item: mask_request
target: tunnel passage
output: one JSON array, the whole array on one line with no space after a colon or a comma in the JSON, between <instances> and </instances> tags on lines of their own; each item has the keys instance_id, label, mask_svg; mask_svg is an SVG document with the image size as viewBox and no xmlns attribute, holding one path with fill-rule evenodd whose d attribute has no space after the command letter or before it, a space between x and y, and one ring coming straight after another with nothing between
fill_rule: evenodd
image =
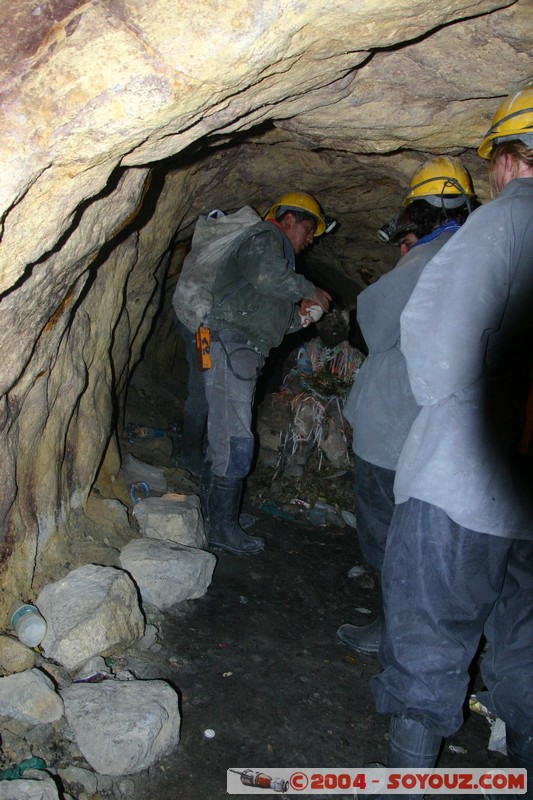
<instances>
[{"instance_id":1,"label":"tunnel passage","mask_svg":"<svg viewBox=\"0 0 533 800\"><path fill-rule=\"evenodd\" d=\"M175 331L171 300L197 217L215 207L229 212L248 203L261 213L282 193L298 187L315 195L339 227L310 251L298 267L333 294L341 308L352 305L359 292L396 264L398 249L379 241L375 232L397 214L407 179L429 155L454 155L470 172L481 201L490 197L484 164L475 152L502 97L531 81L533 42L530 0L385 0L353 4L353 0L201 1L177 7L168 0L51 1L39 4L23 0L0 14L0 61L3 125L0 141L0 345L0 630L6 630L12 601L32 601L82 568L91 580L100 570L128 585L120 555L140 542L139 500L169 491L195 494L199 483L176 463L187 376L182 343ZM257 400L258 459L248 484L244 510L260 517L259 527L270 542L261 568L245 568L230 556L221 560L216 582L198 602L178 603L166 618L156 607L140 609L135 585L111 609L112 625L95 624L93 632L116 631L115 618L134 612L121 647L140 637L146 621L165 629L162 649L121 653L111 666L124 677L130 667L139 680L164 679L180 689L183 714L182 746L134 781L103 781L87 768L87 793L119 798L175 795L177 773L183 797L200 797L198 775L210 773L202 789L215 797L224 770L243 759L249 766L279 765L282 752L293 762L364 763L384 754L385 721L376 719L367 684L378 663L343 654L334 639L336 627L348 621L364 623L377 602L372 576L361 571L353 525L349 441L326 451L316 446L300 464L286 434L296 423L321 424L319 403L297 406L293 398L311 393L291 371L300 354L289 341L273 357ZM30 751L45 755L52 765L84 764L60 707L59 694L49 685L57 717L28 736L2 734L2 758L16 764ZM488 722L482 717L462 731L441 762L451 766L487 765ZM74 684L67 668L26 648L24 673L36 664L49 670L57 687ZM258 686L269 687L268 714L257 714ZM110 755L106 737L82 715L81 735L90 727ZM279 403L279 384L290 376L290 403ZM216 728L215 749L205 750L203 731ZM62 777L73 796L81 770ZM488 760L499 768L504 757L497 751ZM73 605L86 599L83 592L74 593Z\"/></svg>"},{"instance_id":2,"label":"tunnel passage","mask_svg":"<svg viewBox=\"0 0 533 800\"><path fill-rule=\"evenodd\" d=\"M316 195L328 213L340 222L338 231L314 249L306 265L320 283L349 300L395 262L395 252L378 242L374 232L398 210L402 187L416 166L432 153L456 154L471 172L480 198L490 196L483 166L475 151L500 97L527 81L531 73L531 34L528 1L452 2L443 8L396 0L354 9L351 3L274 4L258 13L254 1L219 10L215 27L208 2L176 14L165 0L152 4L148 13L130 1L112 3L20 5L13 20L3 26L2 86L5 134L2 138L0 277L2 312L1 418L2 460L0 507L3 594L0 605L4 614L13 599L34 597L44 583L92 555L86 542L94 539L100 559L107 550L98 523L102 497L132 505L119 474L127 388L134 376L161 387L162 377L179 372L168 301L196 216L214 206L232 210L248 203L263 211L281 191L297 186ZM109 522L124 541L132 534L128 523Z\"/></svg>"}]
</instances>

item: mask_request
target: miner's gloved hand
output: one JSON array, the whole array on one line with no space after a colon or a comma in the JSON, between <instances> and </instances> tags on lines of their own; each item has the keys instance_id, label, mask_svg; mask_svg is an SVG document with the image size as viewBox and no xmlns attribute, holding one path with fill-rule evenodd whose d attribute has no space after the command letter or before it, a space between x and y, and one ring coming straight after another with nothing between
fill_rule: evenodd
<instances>
[{"instance_id":1,"label":"miner's gloved hand","mask_svg":"<svg viewBox=\"0 0 533 800\"><path fill-rule=\"evenodd\" d=\"M304 298L301 302L301 309L304 304L308 305L318 305L325 313L329 308L329 304L332 299L331 295L326 291L316 286L313 295L309 298ZM305 311L301 310L301 313L305 315Z\"/></svg>"},{"instance_id":2,"label":"miner's gloved hand","mask_svg":"<svg viewBox=\"0 0 533 800\"><path fill-rule=\"evenodd\" d=\"M303 328L307 327L314 322L317 322L322 317L323 313L322 309L319 305L311 303L309 300L303 300L300 305L300 317L301 325Z\"/></svg>"}]
</instances>

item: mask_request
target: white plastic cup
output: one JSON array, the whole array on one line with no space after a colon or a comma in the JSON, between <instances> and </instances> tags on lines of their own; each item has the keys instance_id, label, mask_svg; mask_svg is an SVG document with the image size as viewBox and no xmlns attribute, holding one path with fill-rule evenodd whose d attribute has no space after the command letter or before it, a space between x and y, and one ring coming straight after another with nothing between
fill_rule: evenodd
<instances>
[{"instance_id":1,"label":"white plastic cup","mask_svg":"<svg viewBox=\"0 0 533 800\"><path fill-rule=\"evenodd\" d=\"M46 622L38 610L34 605L17 602L12 607L10 613L10 623L19 640L27 646L33 648L40 644L43 640L45 636L47 628Z\"/></svg>"}]
</instances>

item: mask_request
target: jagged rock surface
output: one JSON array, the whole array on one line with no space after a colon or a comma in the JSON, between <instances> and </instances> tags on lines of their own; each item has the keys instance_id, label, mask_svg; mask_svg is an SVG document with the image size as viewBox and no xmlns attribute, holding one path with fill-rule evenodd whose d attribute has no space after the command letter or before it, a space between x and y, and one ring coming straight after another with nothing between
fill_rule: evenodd
<instances>
[{"instance_id":1,"label":"jagged rock surface","mask_svg":"<svg viewBox=\"0 0 533 800\"><path fill-rule=\"evenodd\" d=\"M62 692L67 720L75 735L78 746L87 761L96 772L113 776L131 774L148 768L163 755L175 747L179 743L180 718L178 694L164 681L108 681L101 684L74 684Z\"/></svg>"},{"instance_id":2,"label":"jagged rock surface","mask_svg":"<svg viewBox=\"0 0 533 800\"><path fill-rule=\"evenodd\" d=\"M157 539L144 538L131 541L121 552L120 560L122 565L133 577L144 601L162 610L169 608L185 600L198 598L204 595L211 581L216 559L213 554L203 550Z\"/></svg>"},{"instance_id":3,"label":"jagged rock surface","mask_svg":"<svg viewBox=\"0 0 533 800\"><path fill-rule=\"evenodd\" d=\"M90 658L97 655L110 655L125 649L144 634L144 618L138 602L137 590L130 576L122 570L94 565L86 565L71 572L64 579L43 588L36 602L47 623L47 631L41 646L45 655L72 670L79 668Z\"/></svg>"}]
</instances>

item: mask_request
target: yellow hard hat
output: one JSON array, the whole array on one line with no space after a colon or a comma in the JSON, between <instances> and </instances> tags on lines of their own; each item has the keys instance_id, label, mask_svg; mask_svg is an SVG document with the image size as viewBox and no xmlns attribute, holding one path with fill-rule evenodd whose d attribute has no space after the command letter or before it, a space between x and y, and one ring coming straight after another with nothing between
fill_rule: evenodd
<instances>
[{"instance_id":1,"label":"yellow hard hat","mask_svg":"<svg viewBox=\"0 0 533 800\"><path fill-rule=\"evenodd\" d=\"M324 233L326 226L326 222L321 208L317 201L309 194L302 192L290 192L280 196L271 208L270 208L265 217L266 220L274 220L286 211L301 211L310 215L315 219L317 224L314 234L315 237L319 236Z\"/></svg>"},{"instance_id":2,"label":"yellow hard hat","mask_svg":"<svg viewBox=\"0 0 533 800\"><path fill-rule=\"evenodd\" d=\"M403 196L403 205L407 206L416 199L423 199L435 206L450 208L459 207L465 203L467 197L474 197L474 192L472 182L468 173L455 159L445 156L439 156L426 161L416 170L411 179L408 187Z\"/></svg>"},{"instance_id":3,"label":"yellow hard hat","mask_svg":"<svg viewBox=\"0 0 533 800\"><path fill-rule=\"evenodd\" d=\"M478 154L484 158L490 158L493 146L504 140L521 140L533 149L533 86L529 85L506 98L500 105L493 119L492 124L478 149Z\"/></svg>"}]
</instances>

